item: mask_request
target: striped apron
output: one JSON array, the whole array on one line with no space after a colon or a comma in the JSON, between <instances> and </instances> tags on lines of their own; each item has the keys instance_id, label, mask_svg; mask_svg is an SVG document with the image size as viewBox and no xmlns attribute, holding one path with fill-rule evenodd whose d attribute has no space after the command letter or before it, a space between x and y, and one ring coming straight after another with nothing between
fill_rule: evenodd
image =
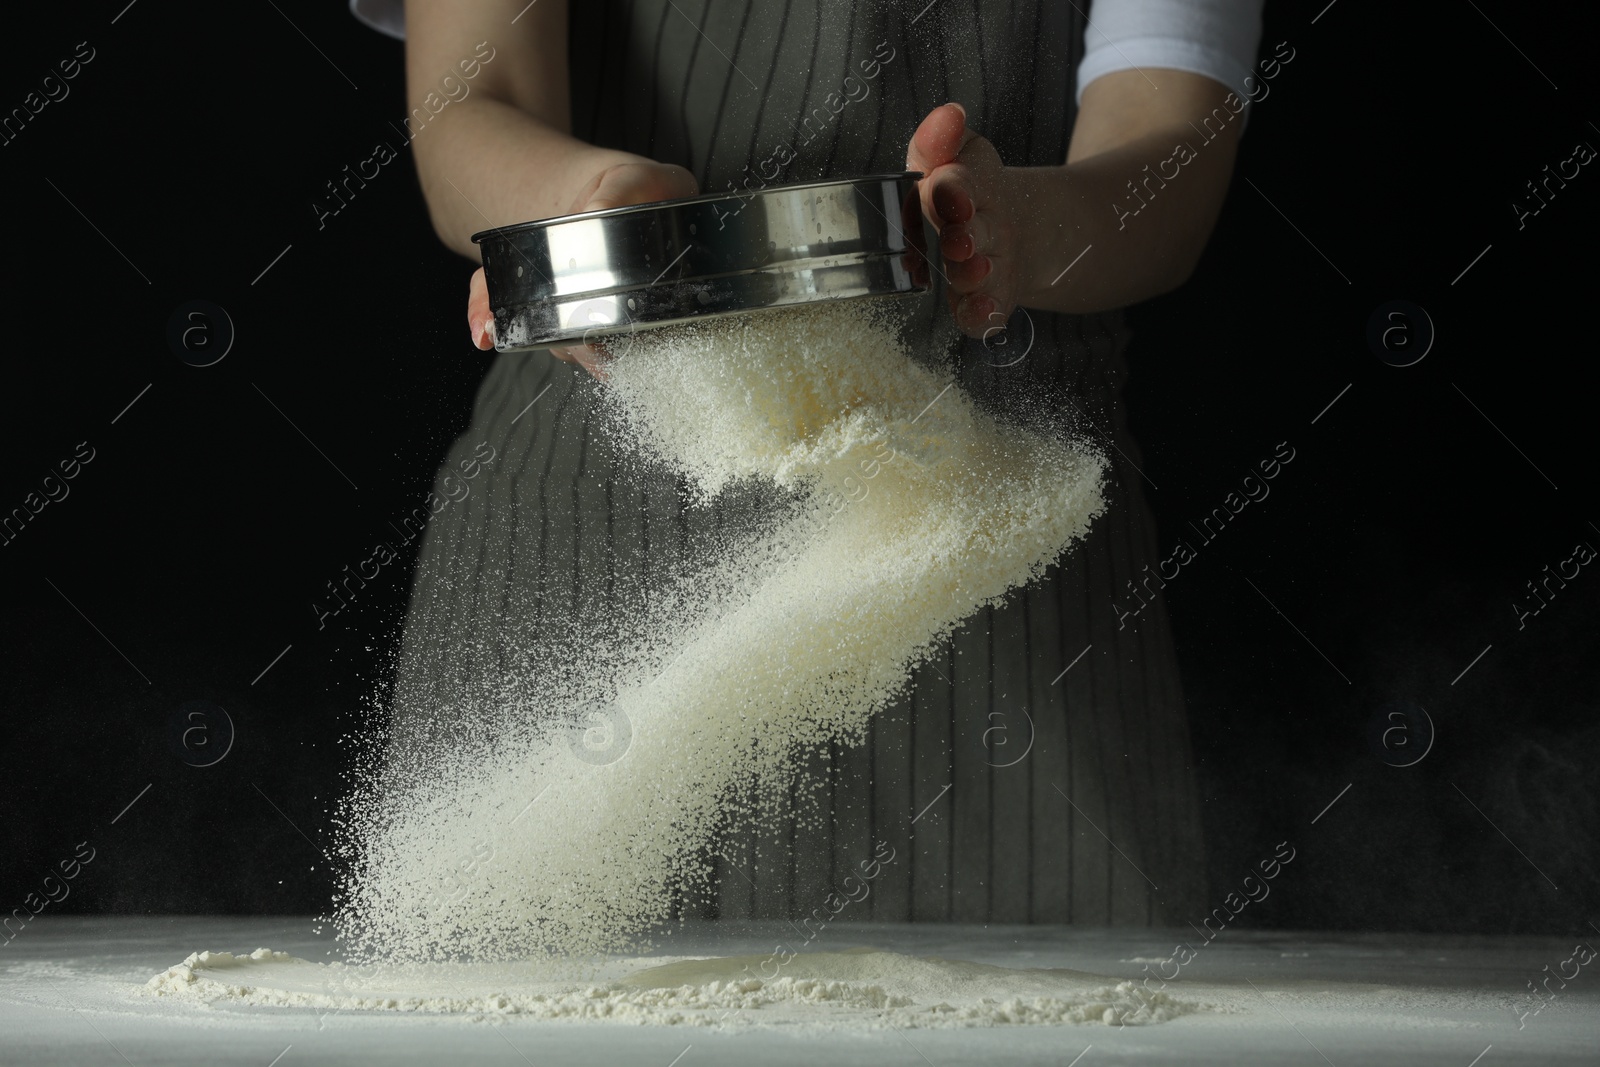
<instances>
[{"instance_id":1,"label":"striped apron","mask_svg":"<svg viewBox=\"0 0 1600 1067\"><path fill-rule=\"evenodd\" d=\"M943 650L915 672L912 692L875 718L865 744L831 746L792 787L787 811L756 826L730 827L715 846L713 886L679 902L685 916L789 919L809 914L862 861L895 850L854 919L1173 926L1206 907L1198 799L1175 654L1161 601L1126 619L1117 607L1159 558L1154 525L1142 491L1139 448L1128 434L1121 396L1127 333L1120 313L1013 317L1012 345L1033 336L1023 360L957 337L938 293L913 324L924 345L952 349L962 387L1001 415L1053 408L1109 456L1108 511L1044 579L970 618ZM1037 0L594 0L572 6L570 34L574 134L589 141L689 167L705 191L903 170L907 141L924 114L955 99L1009 165L1063 163L1075 112L1074 75L1085 44L1079 6ZM497 451L465 499L437 514L424 535L393 697L396 751L450 743L451 732L471 729L472 703L504 690L540 633L571 624L575 605L599 606L589 626L626 607L630 576L690 560L694 544L736 524L748 498L691 507L670 475L642 473L600 433L594 384L572 366L538 354L498 356L480 386L470 426L447 455L440 480L487 442Z\"/></svg>"}]
</instances>

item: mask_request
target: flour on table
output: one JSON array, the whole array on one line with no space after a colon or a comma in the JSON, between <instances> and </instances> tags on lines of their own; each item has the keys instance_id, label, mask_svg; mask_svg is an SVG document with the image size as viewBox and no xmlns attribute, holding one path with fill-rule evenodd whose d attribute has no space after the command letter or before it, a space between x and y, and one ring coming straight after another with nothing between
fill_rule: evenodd
<instances>
[{"instance_id":1,"label":"flour on table","mask_svg":"<svg viewBox=\"0 0 1600 1067\"><path fill-rule=\"evenodd\" d=\"M1081 1024L1146 1024L1206 1010L1206 1005L1160 993L1135 996L1132 984L1071 970L1022 970L866 949L795 955L771 978L763 956L671 960L643 959L610 962L611 977L580 984L552 977L534 964L399 964L367 968L315 963L263 948L245 955L199 952L147 981L147 995L205 1004L217 1009L266 1007L323 1012L399 1012L461 1016L479 1020L512 1017L702 1026L808 1025L829 1028L906 1028Z\"/></svg>"}]
</instances>

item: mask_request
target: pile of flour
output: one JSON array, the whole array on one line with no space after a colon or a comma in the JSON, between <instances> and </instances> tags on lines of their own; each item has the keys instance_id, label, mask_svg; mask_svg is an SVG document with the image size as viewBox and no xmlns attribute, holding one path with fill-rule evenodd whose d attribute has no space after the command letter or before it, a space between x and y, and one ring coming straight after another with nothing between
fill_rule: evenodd
<instances>
[{"instance_id":1,"label":"pile of flour","mask_svg":"<svg viewBox=\"0 0 1600 1067\"><path fill-rule=\"evenodd\" d=\"M315 963L263 948L244 956L215 951L194 954L146 982L148 994L223 1008L271 1007L326 1012L397 1012L456 1015L480 1021L508 1017L703 1026L797 1025L828 1028L920 1028L1103 1023L1141 1025L1206 1010L1207 1006L1160 993L1135 995L1133 984L1070 970L1020 970L866 950L796 955L776 978L762 978L760 956L612 963L610 977L581 983L559 980L531 965L440 964L392 965L369 969Z\"/></svg>"},{"instance_id":2,"label":"pile of flour","mask_svg":"<svg viewBox=\"0 0 1600 1067\"><path fill-rule=\"evenodd\" d=\"M859 739L870 717L905 689L911 668L975 611L1035 577L1081 535L1102 507L1103 460L1070 439L997 422L954 385L951 370L926 367L904 349L892 314L846 301L638 334L602 388L625 448L684 474L702 502L752 480L779 488L784 504L757 532L718 546L719 556L664 588L671 610L643 613L625 641L590 645L570 634L529 634L545 667L508 696L526 727L479 745L456 743L420 755L428 773L357 795L346 812L350 869L335 919L350 958L397 961L504 960L636 950L669 919L675 891L706 881L705 849L722 827L753 813L733 809L746 781L782 781L808 746ZM709 994L719 1003L774 994L771 984L750 991L735 984ZM549 726L553 721L593 725L579 744ZM1090 1010L1100 999L1061 998L1064 1014ZM875 987L833 975L851 990Z\"/></svg>"}]
</instances>

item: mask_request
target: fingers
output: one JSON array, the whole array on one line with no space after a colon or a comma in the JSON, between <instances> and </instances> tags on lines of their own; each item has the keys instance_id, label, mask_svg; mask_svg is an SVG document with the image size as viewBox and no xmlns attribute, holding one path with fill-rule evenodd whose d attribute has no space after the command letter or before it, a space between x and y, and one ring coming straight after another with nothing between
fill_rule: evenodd
<instances>
[{"instance_id":1,"label":"fingers","mask_svg":"<svg viewBox=\"0 0 1600 1067\"><path fill-rule=\"evenodd\" d=\"M975 211L973 183L972 176L967 168L958 163L949 163L938 168L929 179L929 198L934 210L934 218L939 224L960 223L969 220Z\"/></svg>"},{"instance_id":2,"label":"fingers","mask_svg":"<svg viewBox=\"0 0 1600 1067\"><path fill-rule=\"evenodd\" d=\"M923 213L939 232L939 252L948 286L947 296L956 325L968 336L982 338L1002 329L1013 309L1016 268L1016 225L1007 221L1016 205L1007 203L1002 161L993 145L968 126L964 107L950 102L931 111L914 132L907 154L907 168L924 174L918 189Z\"/></svg>"},{"instance_id":3,"label":"fingers","mask_svg":"<svg viewBox=\"0 0 1600 1067\"><path fill-rule=\"evenodd\" d=\"M469 287L468 322L475 347L486 351L495 347L494 322L490 306L483 269L480 267L473 273ZM605 354L591 345L550 349L552 357L568 362L579 364L592 375L601 380L605 378L604 366Z\"/></svg>"},{"instance_id":4,"label":"fingers","mask_svg":"<svg viewBox=\"0 0 1600 1067\"><path fill-rule=\"evenodd\" d=\"M481 350L488 350L494 347L494 323L486 286L484 271L481 267L474 271L469 284L468 319L470 335L475 346Z\"/></svg>"},{"instance_id":5,"label":"fingers","mask_svg":"<svg viewBox=\"0 0 1600 1067\"><path fill-rule=\"evenodd\" d=\"M993 250L995 246L992 217L986 212L973 212L963 222L948 222L940 228L940 250L946 261L952 264L962 262L982 253Z\"/></svg>"},{"instance_id":6,"label":"fingers","mask_svg":"<svg viewBox=\"0 0 1600 1067\"><path fill-rule=\"evenodd\" d=\"M983 226L984 211L994 205L1003 166L992 143L968 130L964 146L958 159L936 166L919 184L925 214L942 234L952 226ZM974 231L975 244L980 251L994 235L986 231Z\"/></svg>"},{"instance_id":7,"label":"fingers","mask_svg":"<svg viewBox=\"0 0 1600 1067\"><path fill-rule=\"evenodd\" d=\"M981 138L969 143L962 162L943 165L928 180L927 199L932 203L952 314L959 329L968 336L982 338L1004 324L1011 312L1011 271L1006 267L1014 261L1013 241L1000 231L996 184L999 166L991 145Z\"/></svg>"},{"instance_id":8,"label":"fingers","mask_svg":"<svg viewBox=\"0 0 1600 1067\"><path fill-rule=\"evenodd\" d=\"M978 290L993 272L993 261L989 256L979 253L963 260L946 263L947 275L952 291L959 295L965 295Z\"/></svg>"}]
</instances>

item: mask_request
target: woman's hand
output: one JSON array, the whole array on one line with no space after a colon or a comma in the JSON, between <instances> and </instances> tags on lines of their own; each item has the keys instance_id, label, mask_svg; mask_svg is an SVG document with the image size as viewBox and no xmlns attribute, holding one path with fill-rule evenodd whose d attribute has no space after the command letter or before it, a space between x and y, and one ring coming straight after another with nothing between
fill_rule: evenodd
<instances>
[{"instance_id":1,"label":"woman's hand","mask_svg":"<svg viewBox=\"0 0 1600 1067\"><path fill-rule=\"evenodd\" d=\"M593 211L695 195L699 191L694 176L684 167L659 163L635 156L634 161L614 163L597 173L572 204L570 213ZM493 320L482 267L473 272L469 288L468 321L473 343L482 351L494 346ZM550 350L556 358L580 364L592 374L600 377L604 354L594 346L584 345Z\"/></svg>"},{"instance_id":2,"label":"woman's hand","mask_svg":"<svg viewBox=\"0 0 1600 1067\"><path fill-rule=\"evenodd\" d=\"M951 309L958 327L968 336L981 337L1003 326L1027 291L1027 257L1023 248L1024 223L1020 216L1027 206L993 144L967 127L965 109L958 103L947 103L930 112L915 131L908 148L907 169L924 173L918 187L924 213L937 229Z\"/></svg>"},{"instance_id":3,"label":"woman's hand","mask_svg":"<svg viewBox=\"0 0 1600 1067\"><path fill-rule=\"evenodd\" d=\"M1041 166L1004 166L994 145L968 127L964 108L952 102L930 111L914 133L907 154L907 168L926 175L919 184L922 212L937 229L951 308L959 329L981 339L1004 327L1017 305L1074 315L1128 306L1182 285L1194 269L1219 214L1233 169L1245 102L1225 86L1204 76L1175 69L1113 71L1085 86L1064 164Z\"/></svg>"}]
</instances>

